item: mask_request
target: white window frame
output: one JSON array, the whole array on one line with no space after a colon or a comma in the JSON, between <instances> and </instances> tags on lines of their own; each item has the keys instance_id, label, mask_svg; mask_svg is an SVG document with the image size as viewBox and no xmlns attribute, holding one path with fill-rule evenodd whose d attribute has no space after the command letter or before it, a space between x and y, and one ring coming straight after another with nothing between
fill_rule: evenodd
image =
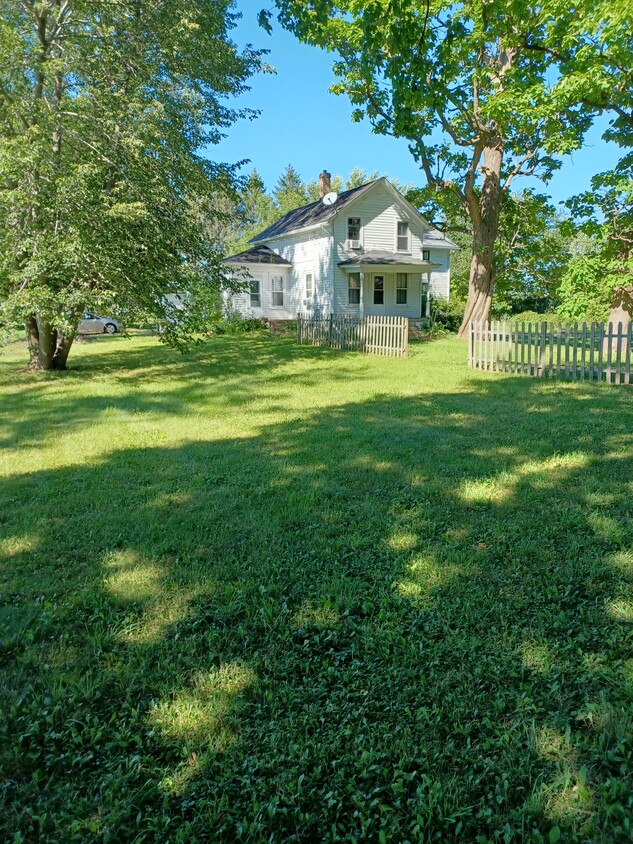
<instances>
[{"instance_id":1,"label":"white window frame","mask_svg":"<svg viewBox=\"0 0 633 844\"><path fill-rule=\"evenodd\" d=\"M357 240L362 243L362 218L359 216L348 216L347 221L347 240ZM358 236L353 238L350 234L350 220L358 220Z\"/></svg>"},{"instance_id":2,"label":"white window frame","mask_svg":"<svg viewBox=\"0 0 633 844\"><path fill-rule=\"evenodd\" d=\"M283 276L273 276L271 279L271 307L280 308L284 308L284 280ZM276 303L275 299L276 296L281 296L281 301ZM277 283L281 284L279 289L275 289L275 284Z\"/></svg>"},{"instance_id":3,"label":"white window frame","mask_svg":"<svg viewBox=\"0 0 633 844\"><path fill-rule=\"evenodd\" d=\"M408 303L408 273L399 273L396 273L395 304L401 306L406 306ZM404 291L404 302L398 302L398 295L400 291ZM403 281L405 285L401 285Z\"/></svg>"},{"instance_id":4,"label":"white window frame","mask_svg":"<svg viewBox=\"0 0 633 844\"><path fill-rule=\"evenodd\" d=\"M360 305L361 281L361 276L360 272L355 272L351 273L348 273L348 305ZM352 291L357 291L358 301L352 302ZM357 285L352 285L352 280L357 281Z\"/></svg>"},{"instance_id":5,"label":"white window frame","mask_svg":"<svg viewBox=\"0 0 633 844\"><path fill-rule=\"evenodd\" d=\"M261 308L261 283L260 279L253 278L250 282L249 296L250 298L250 308ZM254 301L256 298L256 302Z\"/></svg>"},{"instance_id":6,"label":"white window frame","mask_svg":"<svg viewBox=\"0 0 633 844\"><path fill-rule=\"evenodd\" d=\"M312 299L314 294L314 278L313 273L305 273L305 299Z\"/></svg>"},{"instance_id":7,"label":"white window frame","mask_svg":"<svg viewBox=\"0 0 633 844\"><path fill-rule=\"evenodd\" d=\"M396 224L396 252L410 253L411 249L411 228L409 220L398 220ZM407 228L406 237L406 247L402 248L400 245L400 241L404 236L399 234L399 227L404 224Z\"/></svg>"},{"instance_id":8,"label":"white window frame","mask_svg":"<svg viewBox=\"0 0 633 844\"><path fill-rule=\"evenodd\" d=\"M423 249L422 252L422 257L423 261L426 261L430 262L430 249Z\"/></svg>"}]
</instances>

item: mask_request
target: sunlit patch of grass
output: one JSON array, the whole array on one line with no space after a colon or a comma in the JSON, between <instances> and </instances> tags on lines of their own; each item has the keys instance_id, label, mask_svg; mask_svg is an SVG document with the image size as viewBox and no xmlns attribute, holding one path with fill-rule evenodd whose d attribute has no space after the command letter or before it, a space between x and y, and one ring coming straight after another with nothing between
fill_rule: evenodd
<instances>
[{"instance_id":1,"label":"sunlit patch of grass","mask_svg":"<svg viewBox=\"0 0 633 844\"><path fill-rule=\"evenodd\" d=\"M549 672L551 665L551 656L548 646L542 643L534 642L527 642L523 645L522 652L522 660L526 668L539 673L545 675Z\"/></svg>"},{"instance_id":2,"label":"sunlit patch of grass","mask_svg":"<svg viewBox=\"0 0 633 844\"><path fill-rule=\"evenodd\" d=\"M577 831L572 840L585 840L588 823L594 810L594 795L593 790L587 780L587 773L586 769L575 771L563 764L552 782L541 784L539 799L545 817L558 826L575 828Z\"/></svg>"},{"instance_id":3,"label":"sunlit patch of grass","mask_svg":"<svg viewBox=\"0 0 633 844\"><path fill-rule=\"evenodd\" d=\"M247 665L238 663L224 663L215 671L195 675L189 688L182 689L155 704L149 715L150 723L158 727L165 738L180 742L185 753L208 751L216 753L225 751L236 738L236 726L231 717L237 698L256 683L256 675Z\"/></svg>"},{"instance_id":4,"label":"sunlit patch of grass","mask_svg":"<svg viewBox=\"0 0 633 844\"><path fill-rule=\"evenodd\" d=\"M491 503L502 504L510 500L516 495L516 486L526 478L530 479L533 489L548 489L561 483L561 475L587 467L590 458L585 453L570 453L563 455L556 455L541 461L526 461L512 471L503 471L483 479L465 481L460 490L460 496L465 502L473 504Z\"/></svg>"},{"instance_id":5,"label":"sunlit patch of grass","mask_svg":"<svg viewBox=\"0 0 633 844\"><path fill-rule=\"evenodd\" d=\"M419 540L418 535L414 533L405 531L396 531L388 538L387 543L389 547L395 551L408 551L413 550L417 547Z\"/></svg>"},{"instance_id":6,"label":"sunlit patch of grass","mask_svg":"<svg viewBox=\"0 0 633 844\"><path fill-rule=\"evenodd\" d=\"M633 600L629 599L617 599L608 603L606 609L608 614L618 620L628 622L633 622Z\"/></svg>"},{"instance_id":7,"label":"sunlit patch of grass","mask_svg":"<svg viewBox=\"0 0 633 844\"><path fill-rule=\"evenodd\" d=\"M395 586L398 593L403 597L413 602L419 607L428 606L435 590L449 583L456 576L460 574L462 570L460 566L448 564L439 567L433 557L418 552L406 567L407 577L397 582Z\"/></svg>"},{"instance_id":8,"label":"sunlit patch of grass","mask_svg":"<svg viewBox=\"0 0 633 844\"><path fill-rule=\"evenodd\" d=\"M160 643L167 631L180 621L186 618L189 612L189 603L197 595L191 590L180 590L170 589L167 595L163 593L151 600L143 610L131 618L126 618L122 626L117 632L117 640L128 645L142 645L146 646Z\"/></svg>"},{"instance_id":9,"label":"sunlit patch of grass","mask_svg":"<svg viewBox=\"0 0 633 844\"><path fill-rule=\"evenodd\" d=\"M625 532L619 522L615 519L603 513L593 511L588 518L588 524L600 539L622 546L625 541Z\"/></svg>"},{"instance_id":10,"label":"sunlit patch of grass","mask_svg":"<svg viewBox=\"0 0 633 844\"><path fill-rule=\"evenodd\" d=\"M340 625L342 621L340 610L333 606L328 599L320 606L315 606L307 603L302 606L298 612L294 614L293 621L295 627L300 628L312 626L325 629L334 628Z\"/></svg>"},{"instance_id":11,"label":"sunlit patch of grass","mask_svg":"<svg viewBox=\"0 0 633 844\"><path fill-rule=\"evenodd\" d=\"M26 554L34 551L37 545L37 538L33 535L14 536L0 539L0 557L10 558L17 555Z\"/></svg>"},{"instance_id":12,"label":"sunlit patch of grass","mask_svg":"<svg viewBox=\"0 0 633 844\"><path fill-rule=\"evenodd\" d=\"M162 582L166 572L163 567L132 550L112 552L107 554L104 560L104 566L106 573L104 584L107 590L115 597L121 600L133 602L138 601L145 601L160 596L162 589Z\"/></svg>"}]
</instances>

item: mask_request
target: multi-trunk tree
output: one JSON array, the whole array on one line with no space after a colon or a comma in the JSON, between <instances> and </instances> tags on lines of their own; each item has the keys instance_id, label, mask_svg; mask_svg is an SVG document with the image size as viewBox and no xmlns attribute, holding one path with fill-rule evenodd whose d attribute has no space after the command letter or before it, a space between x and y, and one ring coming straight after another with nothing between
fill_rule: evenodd
<instances>
[{"instance_id":1,"label":"multi-trunk tree","mask_svg":"<svg viewBox=\"0 0 633 844\"><path fill-rule=\"evenodd\" d=\"M234 170L212 164L199 154L204 146L214 142L238 115L224 104L224 97L241 92L249 75L261 64L259 53L240 54L228 35L234 19L229 0L121 0L0 0L0 328L22 322L26 327L32 368L64 369L82 310L114 312L125 320L158 320L166 326L164 339L178 343L192 331L210 296L216 296L225 279L219 252L207 236L199 207L214 213L213 197L233 191ZM176 317L168 296L172 293L188 296L192 307Z\"/></svg>"},{"instance_id":2,"label":"multi-trunk tree","mask_svg":"<svg viewBox=\"0 0 633 844\"><path fill-rule=\"evenodd\" d=\"M503 195L520 175L539 175L546 179L561 164L557 156L577 147L590 120L588 109L571 102L564 104L551 100L551 68L557 61L549 52L527 49L526 38L544 38L545 25L528 2L420 0L387 4L381 0L316 0L308 6L296 0L275 0L280 22L305 42L328 49L339 55L333 66L339 80L333 87L334 92L347 94L355 108L354 119L369 118L376 132L406 139L427 180L436 190L450 192L470 219L473 237L468 298L462 326L463 334L471 320L489 319L494 285L494 253ZM269 28L270 12L262 12L260 21Z\"/></svg>"}]
</instances>

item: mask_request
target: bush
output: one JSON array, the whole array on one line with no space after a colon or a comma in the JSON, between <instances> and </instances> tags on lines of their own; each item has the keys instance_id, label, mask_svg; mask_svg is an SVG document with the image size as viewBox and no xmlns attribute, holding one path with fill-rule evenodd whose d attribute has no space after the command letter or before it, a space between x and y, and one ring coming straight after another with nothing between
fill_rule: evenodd
<instances>
[{"instance_id":1,"label":"bush","mask_svg":"<svg viewBox=\"0 0 633 844\"><path fill-rule=\"evenodd\" d=\"M248 333L263 330L267 328L266 324L262 319L256 318L247 318L243 317L237 318L233 317L223 319L219 322L213 325L211 331L215 334L235 334Z\"/></svg>"},{"instance_id":2,"label":"bush","mask_svg":"<svg viewBox=\"0 0 633 844\"><path fill-rule=\"evenodd\" d=\"M465 306L465 302L457 299L447 300L440 297L431 296L431 323L430 328L432 333L444 332L451 333L455 333L459 330L464 314Z\"/></svg>"},{"instance_id":3,"label":"bush","mask_svg":"<svg viewBox=\"0 0 633 844\"><path fill-rule=\"evenodd\" d=\"M545 313L541 313L534 311L524 311L519 313L507 315L501 318L512 323L518 322L519 323L526 322L524 323L540 324L544 322L557 324L561 321L561 317L554 312Z\"/></svg>"},{"instance_id":4,"label":"bush","mask_svg":"<svg viewBox=\"0 0 633 844\"><path fill-rule=\"evenodd\" d=\"M227 308L221 317L213 322L210 331L215 334L235 334L248 333L265 329L267 325L265 321L254 316L245 316L240 312L232 308Z\"/></svg>"}]
</instances>

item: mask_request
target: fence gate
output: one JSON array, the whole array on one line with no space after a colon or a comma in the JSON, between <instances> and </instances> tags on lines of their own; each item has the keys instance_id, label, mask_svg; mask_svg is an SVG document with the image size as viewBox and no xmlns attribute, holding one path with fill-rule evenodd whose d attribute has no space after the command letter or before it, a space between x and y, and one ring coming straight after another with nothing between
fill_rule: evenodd
<instances>
[{"instance_id":1,"label":"fence gate","mask_svg":"<svg viewBox=\"0 0 633 844\"><path fill-rule=\"evenodd\" d=\"M573 380L603 381L610 384L631 384L632 324L607 324L599 323L556 326L552 323L513 323L497 322L470 323L468 363L470 367L490 371L507 372L522 376L543 377L564 377Z\"/></svg>"},{"instance_id":2,"label":"fence gate","mask_svg":"<svg viewBox=\"0 0 633 844\"><path fill-rule=\"evenodd\" d=\"M299 314L297 321L297 343L302 344L324 346L339 349L361 351L375 355L404 357L408 356L408 321L407 317L373 316L358 317L342 315L333 315L321 318Z\"/></svg>"}]
</instances>

